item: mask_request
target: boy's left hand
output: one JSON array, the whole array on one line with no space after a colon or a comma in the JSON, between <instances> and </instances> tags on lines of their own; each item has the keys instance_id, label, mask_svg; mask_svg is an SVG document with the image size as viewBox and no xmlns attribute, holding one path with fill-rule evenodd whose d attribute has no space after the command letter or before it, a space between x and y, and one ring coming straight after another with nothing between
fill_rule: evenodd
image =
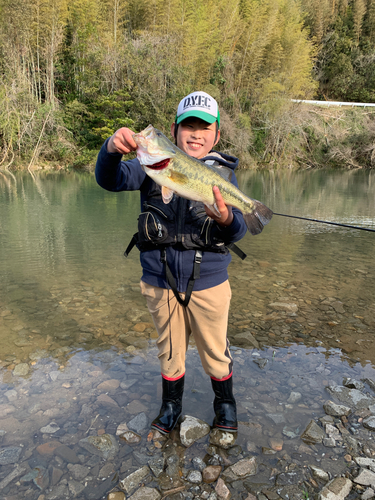
<instances>
[{"instance_id":1,"label":"boy's left hand","mask_svg":"<svg viewBox=\"0 0 375 500\"><path fill-rule=\"evenodd\" d=\"M217 222L220 225L224 226L228 226L232 223L233 219L232 207L226 205L223 199L219 189L216 185L213 188L213 192L215 199L215 203L217 208L221 215L221 217L219 217L213 212L205 206L205 208L207 215Z\"/></svg>"}]
</instances>

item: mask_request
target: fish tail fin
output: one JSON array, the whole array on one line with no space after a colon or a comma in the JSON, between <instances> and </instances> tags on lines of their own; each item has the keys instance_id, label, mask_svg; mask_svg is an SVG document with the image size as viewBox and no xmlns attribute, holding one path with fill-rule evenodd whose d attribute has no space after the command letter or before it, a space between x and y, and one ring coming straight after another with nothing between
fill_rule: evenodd
<instances>
[{"instance_id":1,"label":"fish tail fin","mask_svg":"<svg viewBox=\"0 0 375 500\"><path fill-rule=\"evenodd\" d=\"M262 203L256 200L253 200L255 204L255 209L250 213L244 214L244 219L249 232L253 235L260 234L264 226L269 223L272 217L273 213L269 208Z\"/></svg>"}]
</instances>

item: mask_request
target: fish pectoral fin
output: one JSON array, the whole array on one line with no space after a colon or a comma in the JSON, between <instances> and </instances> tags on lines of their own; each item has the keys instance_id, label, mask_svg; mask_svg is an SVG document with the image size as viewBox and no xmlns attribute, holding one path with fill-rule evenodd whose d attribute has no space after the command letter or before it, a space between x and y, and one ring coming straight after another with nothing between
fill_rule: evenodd
<instances>
[{"instance_id":1,"label":"fish pectoral fin","mask_svg":"<svg viewBox=\"0 0 375 500\"><path fill-rule=\"evenodd\" d=\"M213 205L209 205L205 204L206 207L216 216L220 218L221 218L221 214L218 209L216 203Z\"/></svg>"},{"instance_id":2,"label":"fish pectoral fin","mask_svg":"<svg viewBox=\"0 0 375 500\"><path fill-rule=\"evenodd\" d=\"M168 175L169 179L177 184L185 184L189 182L189 178L185 175L181 173L174 171L173 171Z\"/></svg>"},{"instance_id":3,"label":"fish pectoral fin","mask_svg":"<svg viewBox=\"0 0 375 500\"><path fill-rule=\"evenodd\" d=\"M164 203L167 204L172 200L174 192L170 189L164 186L163 185L161 190L162 194L162 198Z\"/></svg>"}]
</instances>

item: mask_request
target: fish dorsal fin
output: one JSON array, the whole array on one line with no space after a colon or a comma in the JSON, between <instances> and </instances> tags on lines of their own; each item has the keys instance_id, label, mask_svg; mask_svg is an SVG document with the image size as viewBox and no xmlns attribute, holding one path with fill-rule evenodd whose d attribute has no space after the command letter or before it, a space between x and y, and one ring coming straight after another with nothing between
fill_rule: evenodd
<instances>
[{"instance_id":1,"label":"fish dorsal fin","mask_svg":"<svg viewBox=\"0 0 375 500\"><path fill-rule=\"evenodd\" d=\"M220 165L213 165L209 167L216 171L219 175L229 182L231 182L232 177L233 173L233 170L227 167Z\"/></svg>"},{"instance_id":2,"label":"fish dorsal fin","mask_svg":"<svg viewBox=\"0 0 375 500\"><path fill-rule=\"evenodd\" d=\"M164 186L162 186L161 190L162 194L162 198L164 203L167 204L172 200L174 192L170 189Z\"/></svg>"}]
</instances>

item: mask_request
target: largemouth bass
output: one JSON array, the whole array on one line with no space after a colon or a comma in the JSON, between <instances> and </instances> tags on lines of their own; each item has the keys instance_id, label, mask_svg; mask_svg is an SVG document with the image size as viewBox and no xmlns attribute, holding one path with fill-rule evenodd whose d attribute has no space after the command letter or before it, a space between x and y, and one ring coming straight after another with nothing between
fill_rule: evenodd
<instances>
[{"instance_id":1,"label":"largemouth bass","mask_svg":"<svg viewBox=\"0 0 375 500\"><path fill-rule=\"evenodd\" d=\"M218 187L226 205L238 208L243 214L245 222L250 233L254 235L259 234L267 223L271 220L273 213L270 209L260 202L248 197L230 182L230 177L234 171L226 167L216 167L208 165L186 154L175 145L160 131L150 125L140 133L132 135L137 145L137 157L145 173L153 179L156 183L162 187L162 195L164 203L169 203L175 193L179 196L187 199L202 202L213 212L221 216L215 205L213 190L214 185Z\"/></svg>"}]
</instances>

